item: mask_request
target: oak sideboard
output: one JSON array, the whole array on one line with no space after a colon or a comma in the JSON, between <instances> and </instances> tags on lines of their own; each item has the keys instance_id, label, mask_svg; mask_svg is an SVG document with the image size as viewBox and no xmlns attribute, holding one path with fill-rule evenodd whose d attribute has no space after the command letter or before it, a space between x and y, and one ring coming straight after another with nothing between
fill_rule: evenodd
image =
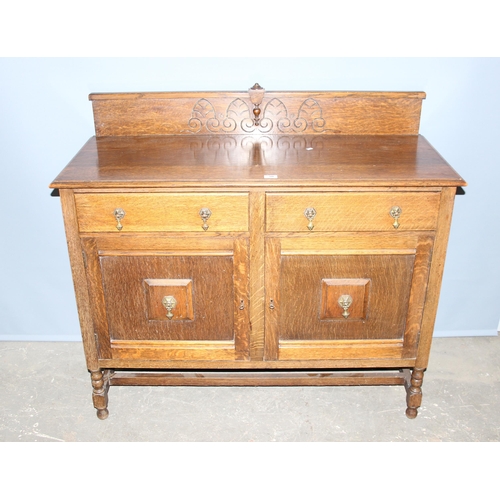
<instances>
[{"instance_id":1,"label":"oak sideboard","mask_svg":"<svg viewBox=\"0 0 500 500\"><path fill-rule=\"evenodd\" d=\"M414 418L421 403L423 375L428 363L455 195L465 182L418 131L424 92L268 92L257 84L246 92L91 93L96 132L50 185L60 195L87 368L90 372L94 405L101 420L108 416L108 390L112 385L259 385L403 385L406 390L406 416Z\"/></svg>"}]
</instances>

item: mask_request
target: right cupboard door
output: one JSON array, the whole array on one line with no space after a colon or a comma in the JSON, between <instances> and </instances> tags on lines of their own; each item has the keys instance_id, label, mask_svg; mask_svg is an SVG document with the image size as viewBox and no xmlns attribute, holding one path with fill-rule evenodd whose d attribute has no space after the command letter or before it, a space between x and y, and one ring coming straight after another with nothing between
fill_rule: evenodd
<instances>
[{"instance_id":1,"label":"right cupboard door","mask_svg":"<svg viewBox=\"0 0 500 500\"><path fill-rule=\"evenodd\" d=\"M396 233L341 233L297 235L289 234L285 237L270 237L266 239L266 318L265 359L270 360L366 360L374 366L382 360L401 361L415 358L426 293L434 234L430 232Z\"/></svg>"}]
</instances>

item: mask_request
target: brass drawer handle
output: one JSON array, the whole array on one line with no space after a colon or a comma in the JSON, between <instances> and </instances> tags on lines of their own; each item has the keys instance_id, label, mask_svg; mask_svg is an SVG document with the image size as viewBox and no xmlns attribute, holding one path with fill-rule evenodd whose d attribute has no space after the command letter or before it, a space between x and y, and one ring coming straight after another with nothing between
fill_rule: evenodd
<instances>
[{"instance_id":1,"label":"brass drawer handle","mask_svg":"<svg viewBox=\"0 0 500 500\"><path fill-rule=\"evenodd\" d=\"M353 300L351 296L349 295L341 295L338 300L338 304L342 307L344 311L343 311L342 315L347 319L350 313L349 314L348 310L351 305Z\"/></svg>"},{"instance_id":2,"label":"brass drawer handle","mask_svg":"<svg viewBox=\"0 0 500 500\"><path fill-rule=\"evenodd\" d=\"M307 207L304 212L304 216L308 219L309 223L307 227L311 232L314 227L314 226L312 222L314 218L316 215L316 210L312 207Z\"/></svg>"},{"instance_id":3,"label":"brass drawer handle","mask_svg":"<svg viewBox=\"0 0 500 500\"><path fill-rule=\"evenodd\" d=\"M202 227L204 231L208 230L209 226L208 227L207 221L210 217L212 213L209 208L202 208L199 213L200 216L203 222L203 223Z\"/></svg>"},{"instance_id":4,"label":"brass drawer handle","mask_svg":"<svg viewBox=\"0 0 500 500\"><path fill-rule=\"evenodd\" d=\"M117 224L116 229L120 231L123 227L122 223L121 225L121 220L123 219L126 214L124 210L121 208L116 208L114 211L114 216L116 220Z\"/></svg>"},{"instance_id":5,"label":"brass drawer handle","mask_svg":"<svg viewBox=\"0 0 500 500\"><path fill-rule=\"evenodd\" d=\"M402 213L402 209L398 206L393 206L390 211L389 213L395 220L393 224L394 229L398 229L400 225L398 220Z\"/></svg>"},{"instance_id":6,"label":"brass drawer handle","mask_svg":"<svg viewBox=\"0 0 500 500\"><path fill-rule=\"evenodd\" d=\"M172 319L174 315L171 313L172 309L174 309L177 304L177 300L172 296L164 296L162 300L162 305L166 308L167 312L166 316L167 316L168 319Z\"/></svg>"}]
</instances>

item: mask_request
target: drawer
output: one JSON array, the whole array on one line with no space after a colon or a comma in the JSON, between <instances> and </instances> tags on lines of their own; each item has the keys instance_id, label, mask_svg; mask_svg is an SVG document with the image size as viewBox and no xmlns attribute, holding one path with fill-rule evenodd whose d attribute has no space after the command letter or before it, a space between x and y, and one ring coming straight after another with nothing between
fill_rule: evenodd
<instances>
[{"instance_id":1,"label":"drawer","mask_svg":"<svg viewBox=\"0 0 500 500\"><path fill-rule=\"evenodd\" d=\"M179 231L196 232L248 232L248 193L198 193L194 194L176 193L76 193L75 199L78 222L80 232L118 232L122 233L135 232Z\"/></svg>"},{"instance_id":2,"label":"drawer","mask_svg":"<svg viewBox=\"0 0 500 500\"><path fill-rule=\"evenodd\" d=\"M273 231L381 231L410 230L432 230L436 227L440 196L439 192L368 192L346 193L266 193L266 231Z\"/></svg>"}]
</instances>

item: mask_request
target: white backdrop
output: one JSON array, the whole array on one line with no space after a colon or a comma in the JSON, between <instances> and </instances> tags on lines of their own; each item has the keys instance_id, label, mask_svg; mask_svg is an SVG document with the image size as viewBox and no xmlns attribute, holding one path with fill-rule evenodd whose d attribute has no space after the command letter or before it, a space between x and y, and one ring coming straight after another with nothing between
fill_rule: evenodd
<instances>
[{"instance_id":1,"label":"white backdrop","mask_svg":"<svg viewBox=\"0 0 500 500\"><path fill-rule=\"evenodd\" d=\"M245 90L257 82L268 90L350 90L425 91L420 132L469 183L465 196L457 196L435 335L495 335L500 317L500 210L497 191L500 180L500 58L178 58L0 58L0 169L3 189L0 198L1 237L0 248L0 340L80 340L80 335L59 199L50 197L48 185L94 132L91 105L86 96L92 92L204 90Z\"/></svg>"}]
</instances>

